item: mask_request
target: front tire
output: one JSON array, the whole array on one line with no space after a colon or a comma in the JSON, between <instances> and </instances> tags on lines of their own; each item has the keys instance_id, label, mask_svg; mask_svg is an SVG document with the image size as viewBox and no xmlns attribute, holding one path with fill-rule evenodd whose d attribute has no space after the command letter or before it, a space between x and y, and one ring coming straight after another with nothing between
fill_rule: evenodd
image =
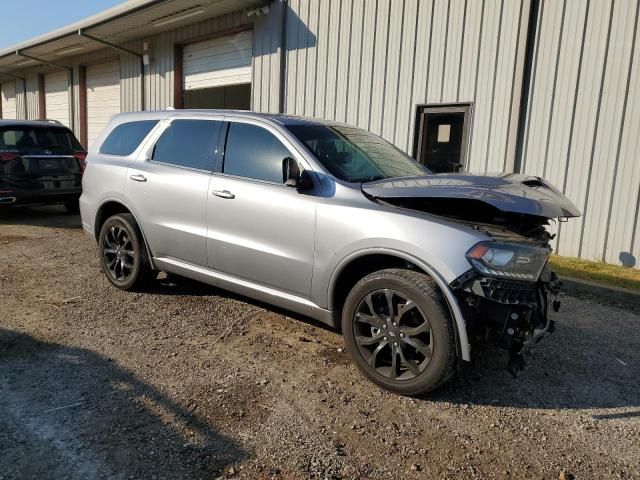
<instances>
[{"instance_id":1,"label":"front tire","mask_svg":"<svg viewBox=\"0 0 640 480\"><path fill-rule=\"evenodd\" d=\"M142 289L151 281L155 274L151 268L142 234L132 214L116 214L105 221L99 235L99 246L101 265L108 280L116 287L123 290L135 290Z\"/></svg>"},{"instance_id":2,"label":"front tire","mask_svg":"<svg viewBox=\"0 0 640 480\"><path fill-rule=\"evenodd\" d=\"M398 269L388 269L372 273L358 282L347 296L342 314L342 328L347 348L361 372L376 384L388 390L404 395L418 395L434 390L452 377L455 372L456 357L455 334L451 316L441 292L430 277L420 272Z\"/></svg>"}]
</instances>

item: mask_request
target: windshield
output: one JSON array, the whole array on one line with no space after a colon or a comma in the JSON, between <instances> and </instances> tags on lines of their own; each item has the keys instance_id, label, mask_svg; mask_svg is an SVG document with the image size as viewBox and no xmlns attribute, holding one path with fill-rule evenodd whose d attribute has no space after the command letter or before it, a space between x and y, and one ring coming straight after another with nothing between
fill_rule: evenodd
<instances>
[{"instance_id":1,"label":"windshield","mask_svg":"<svg viewBox=\"0 0 640 480\"><path fill-rule=\"evenodd\" d=\"M72 154L78 151L84 151L84 149L69 130L63 127L35 126L13 126L0 129L0 151L5 152L35 153L51 151L51 153L68 154Z\"/></svg>"},{"instance_id":2,"label":"windshield","mask_svg":"<svg viewBox=\"0 0 640 480\"><path fill-rule=\"evenodd\" d=\"M287 125L288 130L310 150L330 173L339 179L349 182L367 182L387 178L425 175L430 173L430 171L381 138L369 132L356 128L337 125Z\"/></svg>"}]
</instances>

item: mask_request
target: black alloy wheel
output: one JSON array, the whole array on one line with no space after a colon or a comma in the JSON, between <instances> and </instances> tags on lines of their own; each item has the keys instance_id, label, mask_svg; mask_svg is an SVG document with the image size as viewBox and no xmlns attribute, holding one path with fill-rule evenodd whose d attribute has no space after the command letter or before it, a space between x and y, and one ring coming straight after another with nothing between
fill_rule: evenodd
<instances>
[{"instance_id":1,"label":"black alloy wheel","mask_svg":"<svg viewBox=\"0 0 640 480\"><path fill-rule=\"evenodd\" d=\"M125 290L129 290L143 287L155 275L150 266L143 237L132 214L119 214L111 217L105 222L101 229L99 238L100 258L103 269L109 281L118 288Z\"/></svg>"},{"instance_id":2,"label":"black alloy wheel","mask_svg":"<svg viewBox=\"0 0 640 480\"><path fill-rule=\"evenodd\" d=\"M400 394L417 395L433 390L452 377L455 372L456 357L455 332L448 308L441 292L430 277L423 273L411 270L389 269L372 273L357 283L347 297L342 314L342 326L347 348L359 369L369 378L382 387Z\"/></svg>"},{"instance_id":3,"label":"black alloy wheel","mask_svg":"<svg viewBox=\"0 0 640 480\"><path fill-rule=\"evenodd\" d=\"M117 225L113 225L105 232L103 252L104 260L108 273L116 280L120 282L126 281L134 273L135 253L130 235L124 227Z\"/></svg>"},{"instance_id":4,"label":"black alloy wheel","mask_svg":"<svg viewBox=\"0 0 640 480\"><path fill-rule=\"evenodd\" d=\"M371 367L381 375L393 380L407 380L416 377L427 368L433 354L433 345L430 325L426 316L414 300L408 299L408 295L386 288L373 291L367 294L357 307L354 319L354 336L359 352Z\"/></svg>"}]
</instances>

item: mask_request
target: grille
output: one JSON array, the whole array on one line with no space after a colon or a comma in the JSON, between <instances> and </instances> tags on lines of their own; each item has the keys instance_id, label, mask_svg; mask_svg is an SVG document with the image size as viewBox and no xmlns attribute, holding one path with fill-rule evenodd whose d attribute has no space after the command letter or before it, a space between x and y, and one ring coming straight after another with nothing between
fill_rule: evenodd
<instances>
[{"instance_id":1,"label":"grille","mask_svg":"<svg viewBox=\"0 0 640 480\"><path fill-rule=\"evenodd\" d=\"M536 304L536 287L534 283L518 282L495 279L485 278L480 281L480 285L486 298L490 299L497 302L507 304Z\"/></svg>"}]
</instances>

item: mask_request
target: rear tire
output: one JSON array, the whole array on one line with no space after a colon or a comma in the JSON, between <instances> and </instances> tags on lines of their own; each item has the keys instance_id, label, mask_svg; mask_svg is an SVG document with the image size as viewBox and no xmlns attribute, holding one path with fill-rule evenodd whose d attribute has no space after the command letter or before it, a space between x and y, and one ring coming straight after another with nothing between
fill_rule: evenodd
<instances>
[{"instance_id":1,"label":"rear tire","mask_svg":"<svg viewBox=\"0 0 640 480\"><path fill-rule=\"evenodd\" d=\"M78 214L80 213L80 209L78 200L68 202L64 205L67 212L67 213L72 214Z\"/></svg>"},{"instance_id":2,"label":"rear tire","mask_svg":"<svg viewBox=\"0 0 640 480\"><path fill-rule=\"evenodd\" d=\"M101 266L108 280L116 287L123 290L141 290L158 274L152 270L141 231L132 215L127 213L121 213L108 218L102 227L99 236L99 246Z\"/></svg>"},{"instance_id":3,"label":"rear tire","mask_svg":"<svg viewBox=\"0 0 640 480\"><path fill-rule=\"evenodd\" d=\"M440 290L428 275L416 271L397 269L388 269L372 273L358 282L347 296L342 313L342 328L347 349L362 373L379 386L399 394L412 396L422 394L436 389L455 374L456 356L456 341L453 323L445 300Z\"/></svg>"}]
</instances>

